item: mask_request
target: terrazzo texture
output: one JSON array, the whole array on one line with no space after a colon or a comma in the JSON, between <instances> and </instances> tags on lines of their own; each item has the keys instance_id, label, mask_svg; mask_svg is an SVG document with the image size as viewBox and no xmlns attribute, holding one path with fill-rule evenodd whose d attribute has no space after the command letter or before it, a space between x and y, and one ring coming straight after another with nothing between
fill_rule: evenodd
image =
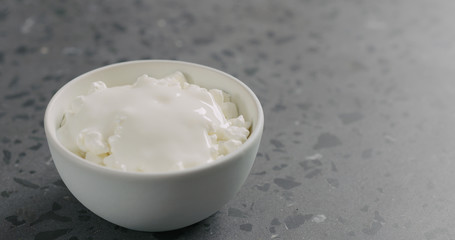
<instances>
[{"instance_id":1,"label":"terrazzo texture","mask_svg":"<svg viewBox=\"0 0 455 240\"><path fill-rule=\"evenodd\" d=\"M448 0L389 0L213 1L23 1L3 0L0 8L0 239L345 239L455 239L455 162L455 107L455 67L454 1ZM262 102L265 113L265 129L262 143L250 176L237 196L215 214L202 222L180 230L162 233L150 233L128 230L105 221L90 212L73 197L60 179L52 162L45 138L42 120L46 105L54 92L71 79L92 69L111 63L137 59L176 59L204 64L233 74L250 86Z\"/></svg>"}]
</instances>

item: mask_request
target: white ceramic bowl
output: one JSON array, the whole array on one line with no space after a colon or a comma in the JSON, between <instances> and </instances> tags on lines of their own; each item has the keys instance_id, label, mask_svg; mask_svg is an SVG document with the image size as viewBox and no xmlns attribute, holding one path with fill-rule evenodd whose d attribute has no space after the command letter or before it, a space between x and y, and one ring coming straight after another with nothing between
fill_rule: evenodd
<instances>
[{"instance_id":1,"label":"white ceramic bowl","mask_svg":"<svg viewBox=\"0 0 455 240\"><path fill-rule=\"evenodd\" d=\"M248 176L256 156L263 130L264 120L263 111L259 101L253 92L244 84L234 77L218 70L201 65L179 61L157 60L146 60L120 63L93 70L74 79L62 87L51 99L46 110L44 121L46 135L54 163L63 181L75 197L85 206L99 216L111 222L130 229L145 231L165 231L184 227L205 219L225 205L237 192ZM124 172L107 168L87 161L67 150L57 139L56 131L60 124L65 109L75 97L86 93L91 82L103 80L108 86L131 84L143 73L155 77L163 77L178 70L187 75L189 81L209 89L218 88L230 93L239 110L246 120L252 122L251 133L248 139L238 150L212 163L181 171L162 173L146 173Z\"/></svg>"}]
</instances>

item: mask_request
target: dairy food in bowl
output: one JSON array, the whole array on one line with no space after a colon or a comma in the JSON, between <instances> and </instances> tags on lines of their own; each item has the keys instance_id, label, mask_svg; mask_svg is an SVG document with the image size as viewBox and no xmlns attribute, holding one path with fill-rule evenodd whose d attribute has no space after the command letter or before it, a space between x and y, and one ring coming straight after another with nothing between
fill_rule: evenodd
<instances>
[{"instance_id":1,"label":"dairy food in bowl","mask_svg":"<svg viewBox=\"0 0 455 240\"><path fill-rule=\"evenodd\" d=\"M259 101L253 92L239 80L221 71L201 65L186 62L163 60L141 60L109 65L86 73L70 81L57 91L48 104L44 119L45 131L53 161L63 181L73 195L86 207L99 216L118 225L135 230L148 231L165 231L188 226L209 217L235 196L247 177L254 162L262 135L264 120L262 108ZM59 139L57 134L62 124L62 120L69 107L78 96L86 96L93 83L103 81L108 89L123 86L133 85L140 74L144 74L160 79L180 70L185 76L189 83L208 89L218 89L231 95L230 101L237 106L238 112L250 125L248 139L232 152L211 162L181 170L153 172L121 171L93 163L70 151Z\"/></svg>"},{"instance_id":2,"label":"dairy food in bowl","mask_svg":"<svg viewBox=\"0 0 455 240\"><path fill-rule=\"evenodd\" d=\"M76 97L67 108L60 127L57 132L59 139L70 151L89 161L118 170L137 172L161 172L181 170L211 162L232 152L245 142L249 134L249 127L250 123L245 121L243 115L238 114L236 105L230 101L230 95L218 89L207 89L188 82L182 72L178 71L161 79L142 74L133 84L108 88L104 82L98 81L92 83L87 94Z\"/></svg>"}]
</instances>

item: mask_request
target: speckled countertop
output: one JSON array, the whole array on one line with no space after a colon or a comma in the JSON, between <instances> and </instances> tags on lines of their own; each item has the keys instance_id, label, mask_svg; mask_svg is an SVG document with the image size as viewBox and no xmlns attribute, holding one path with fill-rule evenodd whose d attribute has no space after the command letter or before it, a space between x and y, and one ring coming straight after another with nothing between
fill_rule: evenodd
<instances>
[{"instance_id":1,"label":"speckled countertop","mask_svg":"<svg viewBox=\"0 0 455 240\"><path fill-rule=\"evenodd\" d=\"M2 0L0 8L0 239L343 239L455 239L455 103L455 3L451 0L389 0L213 1L62 1ZM208 65L235 75L253 89L263 104L266 124L262 143L250 176L237 196L214 215L195 225L176 231L161 233L145 233L125 229L105 221L90 212L73 197L58 176L48 149L42 123L45 106L54 92L71 79L87 71L111 63L137 59L176 59Z\"/></svg>"}]
</instances>

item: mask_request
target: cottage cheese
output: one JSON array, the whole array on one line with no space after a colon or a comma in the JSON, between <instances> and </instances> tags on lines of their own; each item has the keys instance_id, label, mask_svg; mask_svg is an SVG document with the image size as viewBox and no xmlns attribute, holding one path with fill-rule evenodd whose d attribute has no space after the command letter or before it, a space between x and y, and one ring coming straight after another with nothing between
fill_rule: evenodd
<instances>
[{"instance_id":1,"label":"cottage cheese","mask_svg":"<svg viewBox=\"0 0 455 240\"><path fill-rule=\"evenodd\" d=\"M146 75L140 76L134 84L107 88L105 83L100 81L93 83L87 95L79 96L68 106L60 127L57 132L59 140L67 149L89 161L108 167L124 171L141 172L162 172L186 169L211 162L232 152L245 142L249 134L250 123L245 121L244 117L238 114L236 105L230 101L230 96L217 88L209 90L187 82L184 75L180 72L176 72L160 80Z\"/></svg>"}]
</instances>

